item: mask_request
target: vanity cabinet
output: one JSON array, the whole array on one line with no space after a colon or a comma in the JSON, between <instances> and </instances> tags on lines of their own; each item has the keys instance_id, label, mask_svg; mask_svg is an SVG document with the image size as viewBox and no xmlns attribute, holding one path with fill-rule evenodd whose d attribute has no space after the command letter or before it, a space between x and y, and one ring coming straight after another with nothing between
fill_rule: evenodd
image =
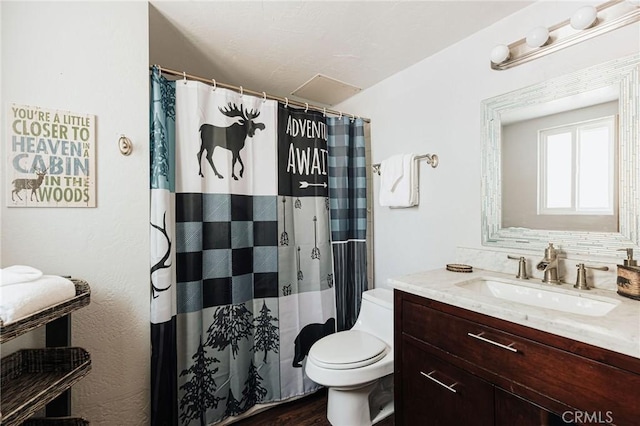
<instances>
[{"instance_id":1,"label":"vanity cabinet","mask_svg":"<svg viewBox=\"0 0 640 426\"><path fill-rule=\"evenodd\" d=\"M403 417L404 421L397 424L417 425L419 424L450 425L472 424L478 426L486 426L493 425L492 392L491 384L424 351L413 342L406 342L403 347L403 356L405 371L403 377ZM427 424L423 419L429 419ZM394 403L398 408L398 401Z\"/></svg>"},{"instance_id":2,"label":"vanity cabinet","mask_svg":"<svg viewBox=\"0 0 640 426\"><path fill-rule=\"evenodd\" d=\"M640 399L637 394L640 384L640 360L635 358L411 294L395 290L395 371L396 421L402 425L424 424L443 425L473 424L478 425L542 425L569 424L574 421L579 424L598 424L635 425L640 417Z\"/></svg>"}]
</instances>

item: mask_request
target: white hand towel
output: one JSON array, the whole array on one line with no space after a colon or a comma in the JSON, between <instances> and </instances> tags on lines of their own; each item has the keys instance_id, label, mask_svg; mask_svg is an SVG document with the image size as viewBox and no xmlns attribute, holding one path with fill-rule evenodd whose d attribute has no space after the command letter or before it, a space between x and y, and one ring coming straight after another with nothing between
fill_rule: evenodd
<instances>
[{"instance_id":1,"label":"white hand towel","mask_svg":"<svg viewBox=\"0 0 640 426\"><path fill-rule=\"evenodd\" d=\"M379 198L380 206L399 207L410 207L414 205L417 200L415 192L417 188L417 180L414 175L415 163L415 154L404 154L402 157L402 174L390 190L381 183L381 188ZM383 161L381 164L381 173L384 178L386 173ZM394 170L394 176L400 174Z\"/></svg>"},{"instance_id":2,"label":"white hand towel","mask_svg":"<svg viewBox=\"0 0 640 426\"><path fill-rule=\"evenodd\" d=\"M20 283L33 281L43 276L43 273L39 270L29 266L19 265L14 265L1 269L0 270L0 286L10 285Z\"/></svg>"},{"instance_id":3,"label":"white hand towel","mask_svg":"<svg viewBox=\"0 0 640 426\"><path fill-rule=\"evenodd\" d=\"M393 192L396 185L403 176L404 172L404 156L401 154L390 157L389 159L382 161L380 166L381 178L381 190L389 193Z\"/></svg>"},{"instance_id":4,"label":"white hand towel","mask_svg":"<svg viewBox=\"0 0 640 426\"><path fill-rule=\"evenodd\" d=\"M0 287L0 319L5 325L29 315L72 298L75 296L75 286L72 281L59 276L49 275L44 275L37 279L32 281L8 285Z\"/></svg>"}]
</instances>

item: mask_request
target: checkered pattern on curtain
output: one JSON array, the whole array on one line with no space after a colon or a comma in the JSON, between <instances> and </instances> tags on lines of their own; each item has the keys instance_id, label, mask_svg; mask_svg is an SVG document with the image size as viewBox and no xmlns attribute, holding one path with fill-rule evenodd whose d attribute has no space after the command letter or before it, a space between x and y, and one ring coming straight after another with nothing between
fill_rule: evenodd
<instances>
[{"instance_id":1,"label":"checkered pattern on curtain","mask_svg":"<svg viewBox=\"0 0 640 426\"><path fill-rule=\"evenodd\" d=\"M328 137L328 147L330 215L337 311L337 327L339 331L349 329L355 324L361 305L361 293L368 289L367 274L366 225L367 227L366 170L364 124L362 119L352 120L346 117L338 118L331 117L327 119Z\"/></svg>"},{"instance_id":2,"label":"checkered pattern on curtain","mask_svg":"<svg viewBox=\"0 0 640 426\"><path fill-rule=\"evenodd\" d=\"M366 236L367 214L365 148L364 123L361 118L353 121L346 117L340 118L327 117L328 133L329 194L330 200L331 234L333 242L342 242L350 240L365 240Z\"/></svg>"},{"instance_id":3,"label":"checkered pattern on curtain","mask_svg":"<svg viewBox=\"0 0 640 426\"><path fill-rule=\"evenodd\" d=\"M178 193L176 198L177 246L177 280L180 289L177 296L178 312L194 312L206 308L244 303L251 299L278 297L277 226L277 200L275 196L255 196L232 194Z\"/></svg>"}]
</instances>

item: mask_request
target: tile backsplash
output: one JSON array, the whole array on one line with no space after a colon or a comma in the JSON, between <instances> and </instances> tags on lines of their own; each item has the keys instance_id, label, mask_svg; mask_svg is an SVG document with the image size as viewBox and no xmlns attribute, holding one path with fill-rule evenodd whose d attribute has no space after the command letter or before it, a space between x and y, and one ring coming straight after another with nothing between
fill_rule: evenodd
<instances>
[{"instance_id":1,"label":"tile backsplash","mask_svg":"<svg viewBox=\"0 0 640 426\"><path fill-rule=\"evenodd\" d=\"M516 275L518 268L518 260L507 259L507 255L518 256L525 256L527 263L527 274L531 280L541 280L544 272L536 270L536 265L543 259L544 253L526 253L515 250L481 249L458 247L456 250L456 262L470 265L475 268ZM582 256L573 256L569 253L559 253L559 276L565 285L575 285L577 274L577 264L583 263L587 266L607 266L609 270L603 271L587 269L587 281L589 286L601 289L616 291L617 263L622 263L622 258L618 261L608 258L593 259Z\"/></svg>"}]
</instances>

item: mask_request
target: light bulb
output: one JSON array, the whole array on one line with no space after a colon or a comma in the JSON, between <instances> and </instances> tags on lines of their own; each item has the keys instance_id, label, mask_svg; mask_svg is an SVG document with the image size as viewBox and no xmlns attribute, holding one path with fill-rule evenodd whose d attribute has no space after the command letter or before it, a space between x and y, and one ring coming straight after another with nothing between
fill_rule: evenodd
<instances>
[{"instance_id":1,"label":"light bulb","mask_svg":"<svg viewBox=\"0 0 640 426\"><path fill-rule=\"evenodd\" d=\"M533 29L527 34L526 39L526 44L529 46L534 48L543 46L548 41L549 37L549 33L546 27L541 26Z\"/></svg>"},{"instance_id":2,"label":"light bulb","mask_svg":"<svg viewBox=\"0 0 640 426\"><path fill-rule=\"evenodd\" d=\"M593 6L583 6L576 11L572 16L570 20L571 27L577 30L583 30L592 27L597 21L597 9Z\"/></svg>"},{"instance_id":3,"label":"light bulb","mask_svg":"<svg viewBox=\"0 0 640 426\"><path fill-rule=\"evenodd\" d=\"M510 55L510 51L507 45L500 44L500 45L495 46L492 50L490 54L490 59L492 63L497 64L502 63L508 59Z\"/></svg>"}]
</instances>

